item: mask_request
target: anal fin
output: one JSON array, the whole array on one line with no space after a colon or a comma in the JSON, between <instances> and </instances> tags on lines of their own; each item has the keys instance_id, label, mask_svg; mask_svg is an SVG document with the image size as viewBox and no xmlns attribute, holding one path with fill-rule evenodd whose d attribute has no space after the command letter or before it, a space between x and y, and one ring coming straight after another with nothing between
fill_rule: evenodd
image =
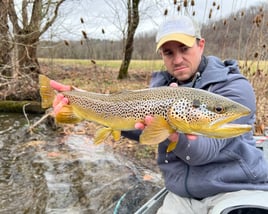
<instances>
[{"instance_id":1,"label":"anal fin","mask_svg":"<svg viewBox=\"0 0 268 214\"><path fill-rule=\"evenodd\" d=\"M95 134L94 139L94 144L99 144L106 140L111 134L112 133L112 129L108 127L104 127L99 129L98 129Z\"/></svg>"}]
</instances>

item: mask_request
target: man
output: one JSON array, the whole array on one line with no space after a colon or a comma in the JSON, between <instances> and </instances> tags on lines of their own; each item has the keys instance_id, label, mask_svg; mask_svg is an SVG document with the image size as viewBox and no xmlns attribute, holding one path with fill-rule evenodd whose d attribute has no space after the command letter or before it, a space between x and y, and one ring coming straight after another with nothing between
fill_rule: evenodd
<instances>
[{"instance_id":1,"label":"man","mask_svg":"<svg viewBox=\"0 0 268 214\"><path fill-rule=\"evenodd\" d=\"M224 139L215 139L202 136L192 136L181 133L172 134L167 140L158 145L158 163L164 177L166 187L169 191L165 199L162 207L158 210L158 214L180 214L194 214L219 213L227 207L239 205L258 205L262 207L268 205L268 166L261 151L255 147L255 143L252 131L234 138ZM151 87L172 85L204 89L231 99L244 105L251 109L251 114L234 122L238 123L254 125L255 115L255 96L252 87L245 77L240 74L237 63L233 60L222 61L214 56L205 57L203 53L205 45L205 41L201 36L199 27L192 19L186 16L180 16L166 21L160 28L156 38L157 48L165 64L167 71L155 72L152 76ZM139 135L140 131L123 132L124 136L137 140ZM167 153L167 147L171 139L178 142L174 150ZM142 129L154 118L147 116L145 124L137 123L135 128ZM61 98L55 100L55 110L68 101ZM52 87L59 89L57 83L51 82ZM257 213L256 209L251 209L249 213ZM266 213L267 211L259 209L259 213ZM238 213L243 213L241 209Z\"/></svg>"}]
</instances>

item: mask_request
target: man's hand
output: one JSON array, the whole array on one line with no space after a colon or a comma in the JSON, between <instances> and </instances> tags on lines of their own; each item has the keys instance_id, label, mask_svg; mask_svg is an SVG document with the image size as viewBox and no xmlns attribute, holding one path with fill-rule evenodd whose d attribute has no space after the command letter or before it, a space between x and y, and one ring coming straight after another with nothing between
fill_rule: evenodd
<instances>
[{"instance_id":1,"label":"man's hand","mask_svg":"<svg viewBox=\"0 0 268 214\"><path fill-rule=\"evenodd\" d=\"M68 104L69 101L68 100L64 95L59 93L60 94L57 94L53 102L53 111L55 115L57 114L64 105ZM64 85L53 80L50 81L50 86L54 89L60 92L67 91L73 90L72 89L72 87L68 85Z\"/></svg>"},{"instance_id":2,"label":"man's hand","mask_svg":"<svg viewBox=\"0 0 268 214\"><path fill-rule=\"evenodd\" d=\"M72 87L68 85L64 85L53 80L50 80L50 86L54 89L60 92L67 91L73 90L72 89Z\"/></svg>"}]
</instances>

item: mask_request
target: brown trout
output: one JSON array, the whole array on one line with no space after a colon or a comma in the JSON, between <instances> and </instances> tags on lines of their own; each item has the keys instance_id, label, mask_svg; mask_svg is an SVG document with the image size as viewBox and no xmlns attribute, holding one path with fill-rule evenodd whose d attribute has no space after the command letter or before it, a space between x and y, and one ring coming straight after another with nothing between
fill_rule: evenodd
<instances>
[{"instance_id":1,"label":"brown trout","mask_svg":"<svg viewBox=\"0 0 268 214\"><path fill-rule=\"evenodd\" d=\"M104 126L96 132L94 143L98 144L104 141L111 134L116 141L120 139L122 130L134 130L135 123L144 121L145 116L150 115L154 117L152 123L145 128L140 136L140 143L145 144L157 144L167 139L170 134L175 132L179 132L188 134L201 135L214 138L228 138L240 135L251 130L252 126L245 124L228 124L231 122L243 116L250 114L250 110L246 107L225 97L203 90L184 87L169 87L167 86L140 90L124 91L120 93L110 94L103 94L88 92L73 91L61 92L69 101L69 105L65 105L55 117L56 121L60 123L76 123L82 120L87 120L95 122ZM42 100L42 107L47 108L51 106L56 93L50 85L50 79L43 75L39 75L40 93ZM175 142L170 144L172 148L168 148L169 151L175 147Z\"/></svg>"}]
</instances>

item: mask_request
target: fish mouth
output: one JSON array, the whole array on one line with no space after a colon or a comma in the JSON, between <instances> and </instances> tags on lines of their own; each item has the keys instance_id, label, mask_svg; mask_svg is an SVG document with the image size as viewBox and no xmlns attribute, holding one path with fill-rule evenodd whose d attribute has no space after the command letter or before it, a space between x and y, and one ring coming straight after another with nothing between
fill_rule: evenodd
<instances>
[{"instance_id":1,"label":"fish mouth","mask_svg":"<svg viewBox=\"0 0 268 214\"><path fill-rule=\"evenodd\" d=\"M248 112L241 112L240 114L230 115L232 116L227 116L223 118L219 118L219 119L215 121L210 124L210 129L215 133L211 133L213 137L222 138L224 138L235 137L250 131L252 130L252 125L244 124L229 123L243 116L246 116L250 114L250 111L246 111Z\"/></svg>"},{"instance_id":2,"label":"fish mouth","mask_svg":"<svg viewBox=\"0 0 268 214\"><path fill-rule=\"evenodd\" d=\"M244 110L246 111L242 111L238 113L232 115L228 115L224 117L222 117L210 123L210 126L213 127L231 126L233 127L238 126L242 126L246 124L238 124L230 123L237 119L241 118L241 117L249 115L251 111L248 109Z\"/></svg>"}]
</instances>

